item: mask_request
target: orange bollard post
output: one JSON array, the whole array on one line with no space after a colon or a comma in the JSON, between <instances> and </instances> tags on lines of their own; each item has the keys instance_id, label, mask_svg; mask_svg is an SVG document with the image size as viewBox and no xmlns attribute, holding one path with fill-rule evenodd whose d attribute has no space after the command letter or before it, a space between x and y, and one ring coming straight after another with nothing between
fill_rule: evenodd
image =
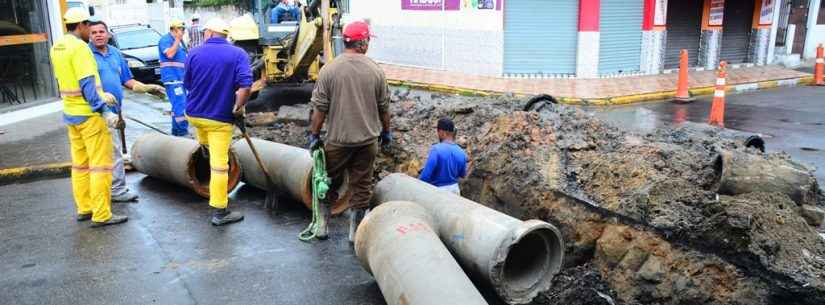
<instances>
[{"instance_id":1,"label":"orange bollard post","mask_svg":"<svg viewBox=\"0 0 825 305\"><path fill-rule=\"evenodd\" d=\"M676 103L689 103L695 100L690 96L688 85L688 50L682 49L680 54L680 58L679 75L677 85L677 91L675 96L672 101Z\"/></svg>"},{"instance_id":2,"label":"orange bollard post","mask_svg":"<svg viewBox=\"0 0 825 305\"><path fill-rule=\"evenodd\" d=\"M815 85L820 86L825 86L825 49L823 48L823 44L819 44L817 48L817 55L815 69Z\"/></svg>"},{"instance_id":3,"label":"orange bollard post","mask_svg":"<svg viewBox=\"0 0 825 305\"><path fill-rule=\"evenodd\" d=\"M727 77L726 69L727 63L723 61L719 64L718 76L716 82L716 86L712 103L708 124L724 128L725 92L726 94L726 75Z\"/></svg>"}]
</instances>

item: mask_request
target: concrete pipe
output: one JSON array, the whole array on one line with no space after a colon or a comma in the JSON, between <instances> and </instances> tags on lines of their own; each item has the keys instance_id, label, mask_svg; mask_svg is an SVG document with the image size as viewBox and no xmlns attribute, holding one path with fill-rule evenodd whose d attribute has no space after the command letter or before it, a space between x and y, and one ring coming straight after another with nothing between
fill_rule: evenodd
<instances>
[{"instance_id":1,"label":"concrete pipe","mask_svg":"<svg viewBox=\"0 0 825 305\"><path fill-rule=\"evenodd\" d=\"M397 201L384 203L370 212L359 225L355 238L355 253L364 268L374 276L388 305L409 305L450 304L475 305L487 304L484 299L435 233L435 227L432 216L421 206L412 202Z\"/></svg>"},{"instance_id":2,"label":"concrete pipe","mask_svg":"<svg viewBox=\"0 0 825 305\"><path fill-rule=\"evenodd\" d=\"M559 230L549 223L536 220L522 221L451 193L440 190L428 184L403 174L390 174L376 185L375 198L376 202L401 201L409 201L418 203L432 215L435 227L441 239L467 270L487 281L492 285L503 300L511 304L521 304L530 302L538 293L548 289L554 276L559 272L562 264L564 244Z\"/></svg>"},{"instance_id":3,"label":"concrete pipe","mask_svg":"<svg viewBox=\"0 0 825 305\"><path fill-rule=\"evenodd\" d=\"M187 187L205 198L209 198L209 182L211 171L209 161L200 151L200 144L196 141L188 138L169 136L157 133L148 133L139 137L132 146L132 165L136 170L149 176ZM234 190L240 180L241 168L235 154L230 150L229 159L229 180L228 191Z\"/></svg>"},{"instance_id":4,"label":"concrete pipe","mask_svg":"<svg viewBox=\"0 0 825 305\"><path fill-rule=\"evenodd\" d=\"M270 175L277 189L282 193L288 194L292 199L300 201L307 207L311 209L312 200L311 175L313 161L308 150L256 138L251 139ZM234 142L232 146L238 157L239 162L244 170L243 175L243 181L262 190L266 189L267 181L246 140L242 139ZM352 193L348 187L348 179L344 180L338 190L339 198L333 205L332 211L334 215L340 214L347 209Z\"/></svg>"},{"instance_id":5,"label":"concrete pipe","mask_svg":"<svg viewBox=\"0 0 825 305\"><path fill-rule=\"evenodd\" d=\"M792 200L798 204L806 203L811 204L815 203L817 188L816 179L808 168L789 160L778 158L766 158L760 155L728 151L722 151L716 159L714 166L719 178L718 193L725 195L735 195L754 192L772 192L785 194Z\"/></svg>"}]
</instances>

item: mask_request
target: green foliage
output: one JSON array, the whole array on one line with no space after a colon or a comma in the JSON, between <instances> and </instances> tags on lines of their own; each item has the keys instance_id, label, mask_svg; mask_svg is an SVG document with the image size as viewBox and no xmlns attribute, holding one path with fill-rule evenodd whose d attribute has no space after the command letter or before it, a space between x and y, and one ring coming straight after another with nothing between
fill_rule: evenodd
<instances>
[{"instance_id":1,"label":"green foliage","mask_svg":"<svg viewBox=\"0 0 825 305\"><path fill-rule=\"evenodd\" d=\"M250 8L253 0L193 0L189 2L188 1L187 5L198 7L223 6L228 5L246 9Z\"/></svg>"}]
</instances>

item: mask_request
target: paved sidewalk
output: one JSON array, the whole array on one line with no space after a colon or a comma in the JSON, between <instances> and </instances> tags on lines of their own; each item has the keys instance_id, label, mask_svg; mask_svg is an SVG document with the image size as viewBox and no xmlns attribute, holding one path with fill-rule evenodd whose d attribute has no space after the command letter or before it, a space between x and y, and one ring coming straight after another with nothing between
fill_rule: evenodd
<instances>
[{"instance_id":1,"label":"paved sidewalk","mask_svg":"<svg viewBox=\"0 0 825 305\"><path fill-rule=\"evenodd\" d=\"M671 99L675 94L678 73L656 75L595 79L531 79L476 76L459 73L387 64L381 64L390 82L395 85L404 85L432 90L471 94L492 95L510 93L520 95L550 94L566 104L625 104L651 100ZM810 83L813 77L809 74L774 65L732 69L728 70L728 78L729 90L738 92L786 86L793 86ZM716 78L716 71L694 71L689 74L689 84L692 95L703 95L712 93Z\"/></svg>"}]
</instances>

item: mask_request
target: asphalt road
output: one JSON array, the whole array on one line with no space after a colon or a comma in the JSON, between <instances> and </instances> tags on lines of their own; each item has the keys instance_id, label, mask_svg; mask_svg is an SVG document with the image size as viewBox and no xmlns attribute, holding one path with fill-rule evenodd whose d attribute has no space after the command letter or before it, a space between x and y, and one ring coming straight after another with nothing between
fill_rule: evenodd
<instances>
[{"instance_id":1,"label":"asphalt road","mask_svg":"<svg viewBox=\"0 0 825 305\"><path fill-rule=\"evenodd\" d=\"M766 151L771 152L786 152L793 158L818 169L815 173L819 181L825 181L825 87L798 87L794 88L783 88L738 94L729 94L726 99L725 120L725 128L762 135L766 142ZM676 104L668 102L657 102L623 106L599 107L587 107L598 117L604 119L624 129L642 133L647 133L663 126L678 125L685 121L703 123L707 122L712 97L704 96L689 104Z\"/></svg>"}]
</instances>

